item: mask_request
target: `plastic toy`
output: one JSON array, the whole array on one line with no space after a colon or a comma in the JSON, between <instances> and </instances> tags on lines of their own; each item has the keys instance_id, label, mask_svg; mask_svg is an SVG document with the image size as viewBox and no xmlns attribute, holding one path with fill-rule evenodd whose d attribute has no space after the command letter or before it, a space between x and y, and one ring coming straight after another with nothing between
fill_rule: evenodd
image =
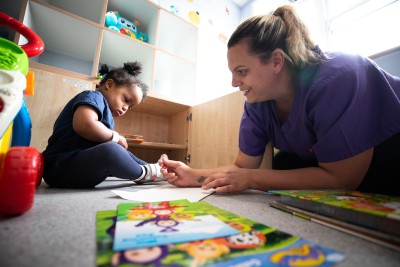
<instances>
[{"instance_id":1,"label":"plastic toy","mask_svg":"<svg viewBox=\"0 0 400 267\"><path fill-rule=\"evenodd\" d=\"M33 73L28 71L28 57L36 56L43 52L44 48L43 42L39 36L18 21L1 12L0 13L0 24L4 24L12 28L22 35L28 40L27 44L20 47L7 39L0 38L0 216L13 216L22 214L32 207L36 187L40 184L42 178L43 166L43 159L41 153L36 149L29 146L31 134L31 123L28 110L23 99L23 93L33 94Z\"/></svg>"},{"instance_id":2,"label":"plastic toy","mask_svg":"<svg viewBox=\"0 0 400 267\"><path fill-rule=\"evenodd\" d=\"M139 23L137 20L131 21L127 20L127 19L120 16L118 11L108 11L105 16L105 23L108 28L115 31L132 38L140 40L147 43L148 39L148 35L142 32L139 32Z\"/></svg>"}]
</instances>

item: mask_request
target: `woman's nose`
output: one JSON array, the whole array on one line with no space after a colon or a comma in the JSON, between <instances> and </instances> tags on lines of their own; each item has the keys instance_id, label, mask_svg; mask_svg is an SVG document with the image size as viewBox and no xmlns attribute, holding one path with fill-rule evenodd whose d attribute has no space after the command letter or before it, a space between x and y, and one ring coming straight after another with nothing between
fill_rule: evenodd
<instances>
[{"instance_id":1,"label":"woman's nose","mask_svg":"<svg viewBox=\"0 0 400 267\"><path fill-rule=\"evenodd\" d=\"M233 77L232 78L232 87L238 87L240 85L240 81L239 81Z\"/></svg>"}]
</instances>

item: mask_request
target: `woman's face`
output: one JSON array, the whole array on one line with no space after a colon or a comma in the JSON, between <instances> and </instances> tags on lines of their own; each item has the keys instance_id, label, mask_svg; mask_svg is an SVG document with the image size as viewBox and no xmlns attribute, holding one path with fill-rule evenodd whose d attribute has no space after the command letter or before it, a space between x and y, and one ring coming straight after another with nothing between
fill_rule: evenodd
<instances>
[{"instance_id":1,"label":"woman's face","mask_svg":"<svg viewBox=\"0 0 400 267\"><path fill-rule=\"evenodd\" d=\"M114 82L110 81L110 82L107 81L105 86L107 90L103 90L103 94L107 100L111 111L113 116L116 117L124 115L129 109L137 105L141 102L143 97L143 93L140 87L136 85L127 86L125 85L117 87Z\"/></svg>"},{"instance_id":2,"label":"woman's face","mask_svg":"<svg viewBox=\"0 0 400 267\"><path fill-rule=\"evenodd\" d=\"M228 59L228 66L232 74L232 87L238 87L245 95L248 103L262 102L268 100L274 99L275 96L274 83L275 85L274 76L273 60L269 59L266 63L263 64L258 57L249 53L247 43L241 42L228 49L227 57Z\"/></svg>"}]
</instances>

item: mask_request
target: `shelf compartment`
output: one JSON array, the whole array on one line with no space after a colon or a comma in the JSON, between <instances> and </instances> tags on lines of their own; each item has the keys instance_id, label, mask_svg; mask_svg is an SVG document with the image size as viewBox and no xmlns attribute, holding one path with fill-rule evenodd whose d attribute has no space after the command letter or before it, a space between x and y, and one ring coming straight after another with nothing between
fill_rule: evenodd
<instances>
[{"instance_id":1,"label":"shelf compartment","mask_svg":"<svg viewBox=\"0 0 400 267\"><path fill-rule=\"evenodd\" d=\"M103 24L102 20L103 16L103 11L105 3L105 0L84 0L84 4L82 4L82 0L36 0L36 2L44 2L48 4L64 10L77 15L81 17L89 20L98 24Z\"/></svg>"},{"instance_id":2,"label":"shelf compartment","mask_svg":"<svg viewBox=\"0 0 400 267\"><path fill-rule=\"evenodd\" d=\"M131 21L135 20L139 21L139 27L138 25L139 32L145 32L148 36L148 44L155 45L156 34L157 20L158 7L152 3L145 1L139 1L125 0L113 1L109 0L108 2L107 11L118 11L121 17L123 17Z\"/></svg>"},{"instance_id":3,"label":"shelf compartment","mask_svg":"<svg viewBox=\"0 0 400 267\"><path fill-rule=\"evenodd\" d=\"M177 16L160 9L160 14L158 30L158 36L157 47L168 52L183 58L189 61L195 62L197 53L197 36L198 32L197 27L190 23Z\"/></svg>"},{"instance_id":4,"label":"shelf compartment","mask_svg":"<svg viewBox=\"0 0 400 267\"><path fill-rule=\"evenodd\" d=\"M152 68L154 60L154 52L153 48L148 45L144 45L141 41L135 40L108 29L104 29L103 32L102 46L100 54L100 64L107 64L111 68L122 67L124 62L133 61L139 61L142 65L142 72L139 77L142 81L149 86L150 90L152 89Z\"/></svg>"},{"instance_id":5,"label":"shelf compartment","mask_svg":"<svg viewBox=\"0 0 400 267\"><path fill-rule=\"evenodd\" d=\"M195 64L173 56L167 53L156 51L155 71L154 90L155 96L164 97L172 101L185 103L191 105L194 101L196 71Z\"/></svg>"},{"instance_id":6,"label":"shelf compartment","mask_svg":"<svg viewBox=\"0 0 400 267\"><path fill-rule=\"evenodd\" d=\"M41 55L30 58L31 61L68 70L90 76L92 75L93 65L93 59L95 56L99 37L100 29L90 24L84 22L32 1L28 2L23 23L29 27L41 37L45 45L45 49ZM20 45L28 42L22 35L19 41Z\"/></svg>"}]
</instances>

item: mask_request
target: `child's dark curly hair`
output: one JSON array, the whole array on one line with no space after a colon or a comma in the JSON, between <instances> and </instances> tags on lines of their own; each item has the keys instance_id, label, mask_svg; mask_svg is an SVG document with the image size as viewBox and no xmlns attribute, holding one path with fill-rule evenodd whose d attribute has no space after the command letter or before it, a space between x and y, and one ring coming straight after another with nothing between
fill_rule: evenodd
<instances>
[{"instance_id":1,"label":"child's dark curly hair","mask_svg":"<svg viewBox=\"0 0 400 267\"><path fill-rule=\"evenodd\" d=\"M136 62L126 62L123 67L118 68L110 70L106 64L101 65L99 73L102 77L98 87L105 84L108 79L112 79L117 86L126 85L130 85L134 84L139 86L143 93L143 97L142 101L147 97L149 89L147 85L136 77L142 72L142 67L140 62L134 61Z\"/></svg>"}]
</instances>

